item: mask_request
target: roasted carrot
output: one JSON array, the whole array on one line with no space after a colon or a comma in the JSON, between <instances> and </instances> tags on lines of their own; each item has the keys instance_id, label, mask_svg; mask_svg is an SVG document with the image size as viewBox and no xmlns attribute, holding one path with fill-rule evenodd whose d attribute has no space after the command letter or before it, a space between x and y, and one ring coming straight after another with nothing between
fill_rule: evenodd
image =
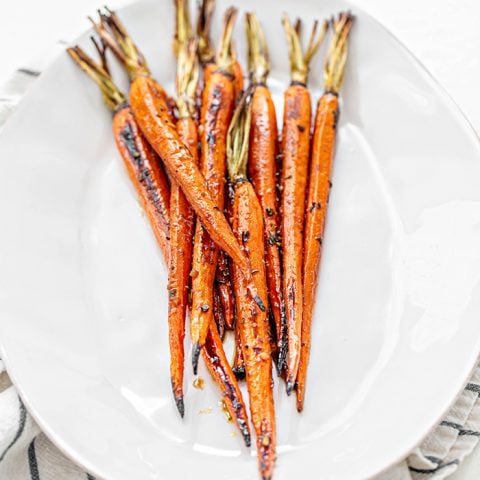
<instances>
[{"instance_id":1,"label":"roasted carrot","mask_svg":"<svg viewBox=\"0 0 480 480\"><path fill-rule=\"evenodd\" d=\"M131 81L140 76L147 76L153 79L150 69L144 56L129 34L127 30L115 12L105 7L105 12L99 11L99 22L95 22L91 17L90 19L96 32L121 63L129 75ZM175 113L176 107L176 103L174 99L170 97L159 83L155 82L155 86L159 93L164 99L168 107L168 113L171 121L176 121Z\"/></svg>"},{"instance_id":2,"label":"roasted carrot","mask_svg":"<svg viewBox=\"0 0 480 480\"><path fill-rule=\"evenodd\" d=\"M269 332L269 321L266 312L259 311L247 294L246 280L240 269L234 266L234 285L238 315L237 322L243 347L242 351L245 364L246 382L250 400L250 411L252 423L255 431L260 475L262 479L271 479L276 457L276 433L272 381L272 365ZM264 258L265 246L264 241L262 208L254 190L247 178L247 167L250 133L251 111L250 95L246 94L242 99L237 109L229 132L228 165L229 175L235 187L233 218L233 227L236 235L250 261L255 272L254 279L258 291L267 294L267 285Z\"/></svg>"},{"instance_id":3,"label":"roasted carrot","mask_svg":"<svg viewBox=\"0 0 480 480\"><path fill-rule=\"evenodd\" d=\"M223 33L217 60L217 68L207 81L203 94L201 118L201 170L210 194L219 209L223 210L225 193L226 155L226 140L228 127L232 117L234 106L234 88L230 72L231 65L230 44L237 12L233 7L226 12ZM213 319L212 307L213 303L213 290L219 252L217 247L207 231L197 222L195 234L192 272L192 306L190 326L190 331L193 345L192 356L192 364L196 374L200 349L204 345L209 326Z\"/></svg>"},{"instance_id":4,"label":"roasted carrot","mask_svg":"<svg viewBox=\"0 0 480 480\"><path fill-rule=\"evenodd\" d=\"M304 215L306 194L306 184L309 158L311 118L311 97L306 85L309 71L309 63L321 44L328 28L326 21L317 39L318 22L315 22L306 51L302 51L299 28L295 29L285 14L283 21L288 43L292 83L284 95L284 116L282 137L283 147L282 190L282 222L281 226L283 253L283 289L286 311L288 342L288 349L286 367L287 394L291 393L294 387L299 363L303 306L303 285L302 280Z\"/></svg>"},{"instance_id":5,"label":"roasted carrot","mask_svg":"<svg viewBox=\"0 0 480 480\"><path fill-rule=\"evenodd\" d=\"M199 6L197 20L198 56L203 69L203 83L206 85L210 77L217 69L215 53L210 36L210 30L215 7L215 0L201 0ZM224 251L219 251L218 262L215 281L220 297L226 329L233 329L235 318L235 307L233 293L233 288L231 280L231 267L229 258ZM238 99L243 89L243 75L240 63L236 60L231 71L234 76L234 97ZM200 110L202 104L201 93L197 94L197 105Z\"/></svg>"},{"instance_id":6,"label":"roasted carrot","mask_svg":"<svg viewBox=\"0 0 480 480\"><path fill-rule=\"evenodd\" d=\"M334 35L330 45L325 66L325 92L319 100L317 107L312 145L312 153L309 173L308 196L306 207L303 271L304 285L304 298L300 358L296 387L297 395L297 408L299 412L303 410L305 394L305 386L311 342L311 329L315 299L318 273L321 257L326 216L331 185L331 175L339 110L338 95L343 78L347 54L347 46L348 36L352 26L353 18L349 13L342 13L333 22Z\"/></svg>"},{"instance_id":7,"label":"roasted carrot","mask_svg":"<svg viewBox=\"0 0 480 480\"><path fill-rule=\"evenodd\" d=\"M147 77L138 77L132 84L130 92L131 107L137 121L144 135L163 161L174 178L179 184L203 226L216 244L227 252L234 262L244 269L247 275L250 273L248 262L236 241L225 217L209 193L202 175L195 163L192 154L179 137L175 127L166 115L167 108L164 100L159 96L154 83ZM251 294L262 308L263 303L252 285Z\"/></svg>"},{"instance_id":8,"label":"roasted carrot","mask_svg":"<svg viewBox=\"0 0 480 480\"><path fill-rule=\"evenodd\" d=\"M174 397L179 413L183 418L184 412L183 389L184 365L184 349L185 323L188 303L189 283L192 255L192 248L194 225L194 213L176 180L172 178L171 183L170 212L170 240L169 277L169 309L168 314L171 382ZM198 138L197 127L192 117L195 107L194 103L199 73L198 62L196 56L196 44L191 37L190 24L188 12L188 6L185 0L176 0L176 22L175 51L177 58L177 102L178 120L176 127L179 137L187 147L192 155L194 162L198 165Z\"/></svg>"},{"instance_id":9,"label":"roasted carrot","mask_svg":"<svg viewBox=\"0 0 480 480\"><path fill-rule=\"evenodd\" d=\"M150 146L141 132L126 101L125 97L112 80L104 62L101 64L94 61L79 46L67 49L71 57L82 69L101 89L106 106L113 112L112 126L116 144L130 178L138 194L141 203L146 213L158 243L165 259L168 259L169 245L169 189L166 177L157 154ZM103 57L104 53L96 44L97 48Z\"/></svg>"},{"instance_id":10,"label":"roasted carrot","mask_svg":"<svg viewBox=\"0 0 480 480\"><path fill-rule=\"evenodd\" d=\"M254 13L247 13L246 18L249 72L252 97L252 119L248 168L249 176L259 199L262 209L266 250L265 255L269 303L275 326L277 365L279 373L283 370L285 365L287 349L287 340L285 308L282 289L281 262L281 247L277 196L276 192L277 170L276 166L277 144L278 137L275 107L269 90L266 83L270 67L268 48L259 20Z\"/></svg>"}]
</instances>

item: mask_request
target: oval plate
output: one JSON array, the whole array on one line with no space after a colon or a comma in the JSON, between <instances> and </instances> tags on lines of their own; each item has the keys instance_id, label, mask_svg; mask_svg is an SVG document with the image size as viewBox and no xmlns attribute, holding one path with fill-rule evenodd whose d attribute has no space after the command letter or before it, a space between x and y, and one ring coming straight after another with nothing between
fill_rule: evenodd
<instances>
[{"instance_id":1,"label":"oval plate","mask_svg":"<svg viewBox=\"0 0 480 480\"><path fill-rule=\"evenodd\" d=\"M414 447L449 407L473 367L480 345L480 187L479 143L465 119L429 75L395 39L364 13L354 10L357 20L351 39L351 51L342 98L343 105L313 339L306 408L299 416L275 378L279 440L276 480L315 477L332 480L361 480L391 465ZM221 411L218 393L209 378L204 390L193 389L190 368L186 368L186 419L180 421L171 398L168 371L166 269L112 142L110 118L96 89L64 54L40 77L3 131L0 143L0 252L0 335L4 360L26 404L44 431L66 454L100 478L131 480L195 478L199 479L242 480L256 478L256 462ZM175 67L171 50L173 16L172 1L149 0L122 10L120 14L147 57L157 78L171 88ZM288 82L287 54L279 17L282 11L292 12L307 20L329 16L345 5L335 1L242 1L242 9L256 9L265 27L273 62L270 84L281 114L281 94ZM321 59L312 66L311 85L315 99L321 93ZM215 30L218 36L220 13L229 2L219 1ZM238 33L239 53L245 59L243 36ZM87 46L87 33L79 42ZM116 78L126 79L115 69Z\"/></svg>"}]
</instances>

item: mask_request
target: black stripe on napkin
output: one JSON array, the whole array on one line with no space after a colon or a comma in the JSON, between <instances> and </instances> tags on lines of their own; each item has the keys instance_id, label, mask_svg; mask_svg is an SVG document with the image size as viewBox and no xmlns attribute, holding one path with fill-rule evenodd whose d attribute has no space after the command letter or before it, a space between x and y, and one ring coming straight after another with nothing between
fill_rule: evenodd
<instances>
[{"instance_id":1,"label":"black stripe on napkin","mask_svg":"<svg viewBox=\"0 0 480 480\"><path fill-rule=\"evenodd\" d=\"M439 424L442 426L446 426L457 430L461 430L463 427L462 425L452 422L448 421L443 421Z\"/></svg>"},{"instance_id":2,"label":"black stripe on napkin","mask_svg":"<svg viewBox=\"0 0 480 480\"><path fill-rule=\"evenodd\" d=\"M94 477L91 475L87 473L87 480L96 480L95 477Z\"/></svg>"},{"instance_id":3,"label":"black stripe on napkin","mask_svg":"<svg viewBox=\"0 0 480 480\"><path fill-rule=\"evenodd\" d=\"M425 458L433 463L437 464L437 465L441 463L442 461L442 459L434 456L426 455L425 454Z\"/></svg>"},{"instance_id":4,"label":"black stripe on napkin","mask_svg":"<svg viewBox=\"0 0 480 480\"><path fill-rule=\"evenodd\" d=\"M475 393L480 394L480 385L475 383L468 383L465 388L465 390L471 391Z\"/></svg>"},{"instance_id":5,"label":"black stripe on napkin","mask_svg":"<svg viewBox=\"0 0 480 480\"><path fill-rule=\"evenodd\" d=\"M442 421L440 425L442 426L446 426L457 430L460 437L461 436L475 436L480 437L480 432L478 431L468 429L464 429L462 425L453 422L443 421Z\"/></svg>"},{"instance_id":6,"label":"black stripe on napkin","mask_svg":"<svg viewBox=\"0 0 480 480\"><path fill-rule=\"evenodd\" d=\"M37 459L35 448L35 438L31 443L28 449L28 459L30 471L30 474L31 480L40 480L40 478Z\"/></svg>"},{"instance_id":7,"label":"black stripe on napkin","mask_svg":"<svg viewBox=\"0 0 480 480\"><path fill-rule=\"evenodd\" d=\"M27 416L27 412L22 400L18 396L19 404L19 423L16 434L10 444L4 450L0 457L0 462L3 460L8 452L14 445L18 440L22 434L24 430Z\"/></svg>"},{"instance_id":8,"label":"black stripe on napkin","mask_svg":"<svg viewBox=\"0 0 480 480\"><path fill-rule=\"evenodd\" d=\"M36 77L40 76L41 72L34 70L26 68L21 68L17 69L17 72L24 74L28 76Z\"/></svg>"},{"instance_id":9,"label":"black stripe on napkin","mask_svg":"<svg viewBox=\"0 0 480 480\"><path fill-rule=\"evenodd\" d=\"M453 465L458 465L460 460L456 459L452 461L444 464L437 465L435 468L431 469L418 469L414 467L409 466L409 470L414 473L425 474L432 474L446 467Z\"/></svg>"}]
</instances>

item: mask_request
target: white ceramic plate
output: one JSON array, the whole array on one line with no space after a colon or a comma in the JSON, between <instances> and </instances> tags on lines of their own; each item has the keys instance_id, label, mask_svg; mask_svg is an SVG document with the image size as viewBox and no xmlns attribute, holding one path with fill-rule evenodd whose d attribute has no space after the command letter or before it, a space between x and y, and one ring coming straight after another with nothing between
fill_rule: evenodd
<instances>
[{"instance_id":1,"label":"white ceramic plate","mask_svg":"<svg viewBox=\"0 0 480 480\"><path fill-rule=\"evenodd\" d=\"M300 416L282 390L276 392L279 439L276 479L309 478L336 480L361 480L380 471L408 454L447 409L472 369L480 347L480 188L480 143L459 111L417 62L382 27L357 10L344 89L339 140L315 323L306 408ZM243 480L256 478L256 462L218 407L218 393L209 378L204 391L193 389L190 368L186 380L186 419L180 421L171 398L168 369L166 310L166 273L157 248L113 145L109 116L94 85L63 55L41 76L6 127L0 140L0 306L2 354L29 409L52 440L67 454L98 477L115 480L185 479ZM121 11L122 17L145 52L158 79L171 88L175 62L170 51L173 14L170 0L148 0ZM282 91L288 81L287 54L279 20L281 11L291 11L307 20L326 17L345 5L333 0L241 1L242 9L256 9L266 29L273 60L271 84L280 108ZM310 82L316 97L321 90L321 61L315 62ZM240 54L244 55L243 35L239 35ZM219 1L220 12L228 1ZM87 35L79 43L87 45Z\"/></svg>"}]
</instances>

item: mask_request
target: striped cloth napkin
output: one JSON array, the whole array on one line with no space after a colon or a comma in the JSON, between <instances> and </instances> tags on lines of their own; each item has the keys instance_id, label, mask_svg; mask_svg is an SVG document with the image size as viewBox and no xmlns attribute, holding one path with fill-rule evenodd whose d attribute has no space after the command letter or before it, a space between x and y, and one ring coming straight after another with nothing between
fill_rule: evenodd
<instances>
[{"instance_id":1,"label":"striped cloth napkin","mask_svg":"<svg viewBox=\"0 0 480 480\"><path fill-rule=\"evenodd\" d=\"M29 414L11 382L0 360L0 480L94 480L93 476L85 472L64 456L44 435ZM459 396L455 404L440 423L405 460L375 478L375 480L438 480L445 479L454 472L465 457L474 449L480 436L480 362L476 368L469 382ZM46 59L40 59L28 68L19 69L8 83L0 89L0 129L30 85L40 74L41 70L46 63ZM59 41L53 54L65 49L64 43ZM52 51L46 58L52 58Z\"/></svg>"}]
</instances>

